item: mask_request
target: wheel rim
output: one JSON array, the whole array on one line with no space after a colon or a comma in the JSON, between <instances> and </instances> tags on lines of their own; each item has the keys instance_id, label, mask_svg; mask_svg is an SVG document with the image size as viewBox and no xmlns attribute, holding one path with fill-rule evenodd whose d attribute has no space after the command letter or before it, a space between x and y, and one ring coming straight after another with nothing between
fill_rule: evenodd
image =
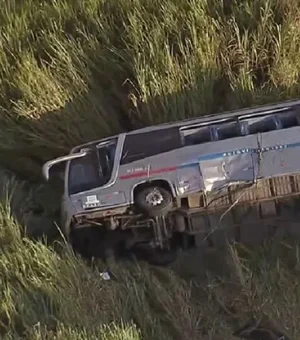
<instances>
[{"instance_id":1,"label":"wheel rim","mask_svg":"<svg viewBox=\"0 0 300 340\"><path fill-rule=\"evenodd\" d=\"M156 188L155 187L152 191L147 194L145 199L148 205L149 204L151 206L157 206L162 204L164 200L164 198L161 192Z\"/></svg>"}]
</instances>

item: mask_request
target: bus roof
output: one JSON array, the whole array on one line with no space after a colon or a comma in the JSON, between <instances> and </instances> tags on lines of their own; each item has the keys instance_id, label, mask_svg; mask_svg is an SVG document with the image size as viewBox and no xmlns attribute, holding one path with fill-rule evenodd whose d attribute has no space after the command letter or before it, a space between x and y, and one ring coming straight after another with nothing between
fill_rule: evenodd
<instances>
[{"instance_id":1,"label":"bus roof","mask_svg":"<svg viewBox=\"0 0 300 340\"><path fill-rule=\"evenodd\" d=\"M127 133L128 134L132 134L148 132L156 130L163 128L174 127L184 125L195 125L203 123L207 123L216 121L221 120L234 120L242 116L246 116L253 117L268 113L273 113L277 112L281 110L287 110L299 105L300 107L300 100L290 100L277 103L264 105L260 105L239 109L204 115L198 117L186 119L155 125L134 130Z\"/></svg>"},{"instance_id":2,"label":"bus roof","mask_svg":"<svg viewBox=\"0 0 300 340\"><path fill-rule=\"evenodd\" d=\"M253 117L269 113L275 113L282 110L287 110L300 105L300 100L288 100L283 102L264 105L259 105L238 109L200 116L198 117L186 119L165 123L150 126L138 129L133 130L126 133L128 135L141 133L145 133L153 131L170 127L175 127L185 125L198 125L196 124L215 122L220 120L229 121L235 120L241 116L245 117L246 116ZM72 149L70 153L72 153L81 148L90 146L98 143L101 141L103 141L118 137L118 135L113 135L108 137L97 140L94 140L84 144L78 145Z\"/></svg>"}]
</instances>

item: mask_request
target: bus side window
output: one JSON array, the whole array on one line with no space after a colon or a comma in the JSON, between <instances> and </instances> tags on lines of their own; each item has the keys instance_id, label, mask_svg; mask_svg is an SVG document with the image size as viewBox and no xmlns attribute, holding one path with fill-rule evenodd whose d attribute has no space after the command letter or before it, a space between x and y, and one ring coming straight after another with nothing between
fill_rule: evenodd
<instances>
[{"instance_id":1,"label":"bus side window","mask_svg":"<svg viewBox=\"0 0 300 340\"><path fill-rule=\"evenodd\" d=\"M292 112L290 115L290 113L286 113L278 114L277 116L278 118L281 122L282 129L284 129L300 125L300 122L299 115L296 114L296 112Z\"/></svg>"},{"instance_id":2,"label":"bus side window","mask_svg":"<svg viewBox=\"0 0 300 340\"><path fill-rule=\"evenodd\" d=\"M277 130L278 126L276 120L275 120L273 115L271 116L261 117L255 118L251 118L246 120L248 124L249 130L249 135L254 134L267 132L275 130Z\"/></svg>"},{"instance_id":3,"label":"bus side window","mask_svg":"<svg viewBox=\"0 0 300 340\"><path fill-rule=\"evenodd\" d=\"M233 123L229 123L221 125L217 127L217 132L218 140L223 140L232 138L239 137L242 135L240 127L238 123L236 122L231 122Z\"/></svg>"},{"instance_id":4,"label":"bus side window","mask_svg":"<svg viewBox=\"0 0 300 340\"><path fill-rule=\"evenodd\" d=\"M184 129L181 132L184 146L188 146L200 144L212 141L211 131L209 127L208 126L202 127L196 127Z\"/></svg>"},{"instance_id":5,"label":"bus side window","mask_svg":"<svg viewBox=\"0 0 300 340\"><path fill-rule=\"evenodd\" d=\"M172 128L167 128L151 131L133 134L128 134L125 139L122 153L120 165L123 165L139 160L177 149L181 147L181 143L179 131L179 128L175 127L170 127Z\"/></svg>"}]
</instances>

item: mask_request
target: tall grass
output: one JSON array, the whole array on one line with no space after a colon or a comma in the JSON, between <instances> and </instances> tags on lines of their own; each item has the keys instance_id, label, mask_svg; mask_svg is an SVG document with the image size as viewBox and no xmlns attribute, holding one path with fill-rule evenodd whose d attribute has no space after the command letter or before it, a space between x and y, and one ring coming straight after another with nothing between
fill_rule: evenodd
<instances>
[{"instance_id":1,"label":"tall grass","mask_svg":"<svg viewBox=\"0 0 300 340\"><path fill-rule=\"evenodd\" d=\"M0 11L0 156L6 166L37 177L42 161L66 152L77 143L141 126L194 116L221 110L297 97L299 90L299 0L245 0L241 1L191 0L151 0L112 1L104 0L21 1L13 0L9 2L2 0Z\"/></svg>"},{"instance_id":2,"label":"tall grass","mask_svg":"<svg viewBox=\"0 0 300 340\"><path fill-rule=\"evenodd\" d=\"M141 126L205 114L227 109L297 97L299 93L300 0L234 0L228 1L206 0L55 0L50 2L45 0L0 0L0 163L21 174L35 178L39 176L42 162L66 152L75 144ZM127 264L113 269L118 280L102 281L97 270L88 267L64 245L57 252L41 243L29 240L15 221L7 201L0 206L0 332L3 339L202 339L218 336L222 339L232 339L231 332L252 317L261 318L267 316L284 329L295 339L299 338L299 267L298 245L267 246L251 252L233 249L230 255L232 278L225 278L208 272L208 286L204 288L178 278L175 273L156 270L146 265ZM22 206L18 215L26 214L33 196L19 195L26 183L15 186L16 195L12 199L12 205ZM40 186L38 193L46 208L51 210L50 200Z\"/></svg>"},{"instance_id":3,"label":"tall grass","mask_svg":"<svg viewBox=\"0 0 300 340\"><path fill-rule=\"evenodd\" d=\"M187 284L175 278L175 274L151 270L149 267L132 264L113 268L117 281L101 281L99 271L88 267L82 260L76 258L66 246L62 245L57 252L41 243L37 243L23 237L21 232L10 212L9 205L0 205L0 292L1 296L0 311L0 328L1 338L10 339L81 339L178 339L188 338L195 339L201 331L200 322L205 319L205 314L191 301L190 290ZM210 324L212 331L214 325Z\"/></svg>"},{"instance_id":4,"label":"tall grass","mask_svg":"<svg viewBox=\"0 0 300 340\"><path fill-rule=\"evenodd\" d=\"M63 243L57 243L51 246L28 239L13 216L8 201L4 202L0 206L0 338L5 339L103 339L111 340L164 339L232 339L232 333L251 319L258 321L265 320L286 333L293 339L298 339L300 332L300 317L298 309L300 296L299 279L299 244L288 242L275 245L271 243L254 249L232 247L227 255L222 254L208 255L203 258L193 255L189 261L198 261L193 280L181 279L180 269L170 270L154 268L143 263L126 262L112 267L113 279L109 281L101 280L100 271L106 268L99 262L96 267L89 267ZM197 273L203 271L199 266L206 266L206 281L197 281ZM227 267L225 276L217 267ZM212 257L217 258L217 263L213 266Z\"/></svg>"}]
</instances>

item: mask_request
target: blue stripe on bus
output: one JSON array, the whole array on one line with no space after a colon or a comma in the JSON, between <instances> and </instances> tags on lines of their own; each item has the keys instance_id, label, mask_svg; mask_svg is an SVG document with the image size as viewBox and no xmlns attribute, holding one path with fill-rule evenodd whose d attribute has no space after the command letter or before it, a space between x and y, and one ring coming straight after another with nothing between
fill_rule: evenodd
<instances>
[{"instance_id":1,"label":"blue stripe on bus","mask_svg":"<svg viewBox=\"0 0 300 340\"><path fill-rule=\"evenodd\" d=\"M181 166L177 167L181 169L195 166L199 166L199 162L213 160L226 157L243 154L252 153L257 153L271 151L283 150L283 149L300 147L300 142L295 142L297 143L293 143L277 145L269 147L257 148L246 148L231 150L230 151L214 153L198 157L197 161L196 162L194 161L190 163L179 165Z\"/></svg>"}]
</instances>

